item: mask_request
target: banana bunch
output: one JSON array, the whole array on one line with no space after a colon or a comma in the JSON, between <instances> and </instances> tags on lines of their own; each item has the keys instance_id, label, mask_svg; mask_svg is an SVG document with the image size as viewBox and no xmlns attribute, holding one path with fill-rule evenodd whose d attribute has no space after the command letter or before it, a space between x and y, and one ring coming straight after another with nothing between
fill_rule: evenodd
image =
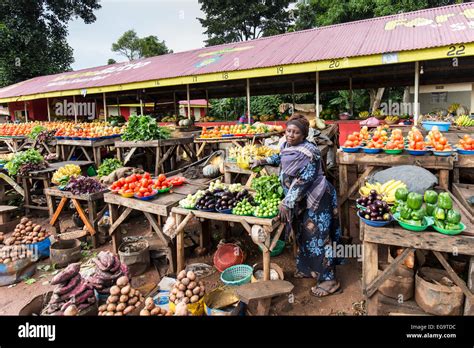
<instances>
[{"instance_id":1,"label":"banana bunch","mask_svg":"<svg viewBox=\"0 0 474 348\"><path fill-rule=\"evenodd\" d=\"M398 122L399 118L400 117L396 116L388 115L390 116L386 116L385 121L385 122L389 124L393 124L397 122Z\"/></svg>"},{"instance_id":2,"label":"banana bunch","mask_svg":"<svg viewBox=\"0 0 474 348\"><path fill-rule=\"evenodd\" d=\"M68 164L60 168L55 172L54 173L51 181L55 184L64 184L68 182L71 177L81 175L81 169L79 166L72 164Z\"/></svg>"},{"instance_id":3,"label":"banana bunch","mask_svg":"<svg viewBox=\"0 0 474 348\"><path fill-rule=\"evenodd\" d=\"M387 203L391 203L395 202L395 191L401 187L406 188L406 184L399 180L392 179L383 184L377 182L373 184L366 182L365 186L360 188L359 193L363 196L368 196L371 190L375 190L378 194L382 196L383 200L387 202Z\"/></svg>"},{"instance_id":4,"label":"banana bunch","mask_svg":"<svg viewBox=\"0 0 474 348\"><path fill-rule=\"evenodd\" d=\"M266 146L246 145L243 147L235 147L229 148L228 157L231 158L238 159L239 157L247 159L245 160L259 159L271 156L279 152L279 151Z\"/></svg>"},{"instance_id":5,"label":"banana bunch","mask_svg":"<svg viewBox=\"0 0 474 348\"><path fill-rule=\"evenodd\" d=\"M471 117L467 115L461 115L455 119L455 122L457 126L467 127L474 126L474 119L471 119Z\"/></svg>"}]
</instances>

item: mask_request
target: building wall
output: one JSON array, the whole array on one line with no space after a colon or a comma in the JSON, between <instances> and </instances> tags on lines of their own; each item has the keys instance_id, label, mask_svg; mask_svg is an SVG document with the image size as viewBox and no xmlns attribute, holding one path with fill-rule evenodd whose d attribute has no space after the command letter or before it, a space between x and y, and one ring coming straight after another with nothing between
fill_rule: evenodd
<instances>
[{"instance_id":1,"label":"building wall","mask_svg":"<svg viewBox=\"0 0 474 348\"><path fill-rule=\"evenodd\" d=\"M464 91L460 92L447 92L447 102L433 102L431 93L419 93L420 113L425 114L431 112L437 109L447 109L450 105L454 103L458 103L462 105L467 107L472 112L471 96L472 92L468 91ZM412 94L412 103L415 97Z\"/></svg>"}]
</instances>

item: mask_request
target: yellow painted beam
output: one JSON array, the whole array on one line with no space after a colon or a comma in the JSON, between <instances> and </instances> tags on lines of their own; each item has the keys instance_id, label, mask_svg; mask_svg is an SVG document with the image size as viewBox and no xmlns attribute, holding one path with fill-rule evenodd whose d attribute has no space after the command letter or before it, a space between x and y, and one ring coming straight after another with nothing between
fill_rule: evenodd
<instances>
[{"instance_id":1,"label":"yellow painted beam","mask_svg":"<svg viewBox=\"0 0 474 348\"><path fill-rule=\"evenodd\" d=\"M149 88L194 84L251 78L265 77L312 72L365 67L372 66L380 66L389 64L413 62L417 61L459 57L470 56L474 56L474 42L469 43L400 52L389 54L377 54L373 55L325 60L321 61L277 66L244 70L213 73L199 75L178 77L116 85L90 88L87 89L87 94L107 93L121 91ZM83 94L81 89L75 89L56 92L41 93L16 97L0 98L0 103L12 102L46 98L63 97Z\"/></svg>"}]
</instances>

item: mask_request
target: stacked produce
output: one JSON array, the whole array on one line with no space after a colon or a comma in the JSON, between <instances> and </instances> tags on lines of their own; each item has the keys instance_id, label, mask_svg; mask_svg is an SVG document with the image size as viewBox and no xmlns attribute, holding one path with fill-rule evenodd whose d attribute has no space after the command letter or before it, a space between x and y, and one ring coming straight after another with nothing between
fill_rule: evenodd
<instances>
[{"instance_id":1,"label":"stacked produce","mask_svg":"<svg viewBox=\"0 0 474 348\"><path fill-rule=\"evenodd\" d=\"M123 276L129 277L128 269L126 265L121 263L118 257L112 253L107 251L101 251L96 258L93 259L94 264L95 262L96 268L94 274L86 280L95 288L95 290L100 294L108 294L112 285L116 282L116 280Z\"/></svg>"},{"instance_id":2,"label":"stacked produce","mask_svg":"<svg viewBox=\"0 0 474 348\"><path fill-rule=\"evenodd\" d=\"M358 198L356 202L361 206L358 211L360 216L368 220L375 221L387 221L391 220L390 208L387 202L383 200L382 196L375 191L376 190L371 190L368 196L364 197Z\"/></svg>"},{"instance_id":3,"label":"stacked produce","mask_svg":"<svg viewBox=\"0 0 474 348\"><path fill-rule=\"evenodd\" d=\"M23 245L12 245L10 246L4 246L0 248L0 264L6 264L27 258L32 258L33 254L32 250L29 249Z\"/></svg>"},{"instance_id":4,"label":"stacked produce","mask_svg":"<svg viewBox=\"0 0 474 348\"><path fill-rule=\"evenodd\" d=\"M429 132L427 136L426 143L433 147L435 151L452 151L452 148L447 139L447 138L442 135L437 126L433 126L433 127Z\"/></svg>"},{"instance_id":5,"label":"stacked produce","mask_svg":"<svg viewBox=\"0 0 474 348\"><path fill-rule=\"evenodd\" d=\"M206 127L202 127L200 138L205 139L221 138L225 135L237 136L262 134L276 131L279 132L283 131L283 127L279 126L271 126L258 122L250 126L247 124L226 125L214 127L213 129L207 129Z\"/></svg>"},{"instance_id":6,"label":"stacked produce","mask_svg":"<svg viewBox=\"0 0 474 348\"><path fill-rule=\"evenodd\" d=\"M51 182L58 185L65 185L69 182L72 177L75 177L81 175L81 169L79 166L72 164L67 164L54 172Z\"/></svg>"},{"instance_id":7,"label":"stacked produce","mask_svg":"<svg viewBox=\"0 0 474 348\"><path fill-rule=\"evenodd\" d=\"M93 289L82 277L79 272L80 270L80 263L74 263L69 265L62 271L51 279L51 285L56 285L49 303L43 311L44 314L53 315L64 315L69 307L74 305L79 312L95 304L96 300Z\"/></svg>"},{"instance_id":8,"label":"stacked produce","mask_svg":"<svg viewBox=\"0 0 474 348\"><path fill-rule=\"evenodd\" d=\"M433 210L432 215L434 219L434 223L438 228L446 230L462 230L461 221L461 216L459 212L453 209L453 202L448 192L441 192L437 197L436 203L433 195L432 204L436 204Z\"/></svg>"},{"instance_id":9,"label":"stacked produce","mask_svg":"<svg viewBox=\"0 0 474 348\"><path fill-rule=\"evenodd\" d=\"M188 194L187 197L181 200L180 199L179 205L180 207L188 209L194 209L196 206L197 201L202 197L204 196L205 192L204 190L198 190L194 195Z\"/></svg>"},{"instance_id":10,"label":"stacked produce","mask_svg":"<svg viewBox=\"0 0 474 348\"><path fill-rule=\"evenodd\" d=\"M237 160L239 158L244 158L249 162L262 159L273 155L279 153L279 150L275 149L265 146L252 145L248 144L243 147L236 146L229 148L228 156L230 160L231 159Z\"/></svg>"},{"instance_id":11,"label":"stacked produce","mask_svg":"<svg viewBox=\"0 0 474 348\"><path fill-rule=\"evenodd\" d=\"M462 116L458 116L455 120L455 124L458 126L463 127L470 127L474 126L474 119L467 115L460 115Z\"/></svg>"},{"instance_id":12,"label":"stacked produce","mask_svg":"<svg viewBox=\"0 0 474 348\"><path fill-rule=\"evenodd\" d=\"M216 206L216 202L217 200L213 193L211 191L207 190L202 197L197 200L195 208L202 210L211 210L209 211L215 210Z\"/></svg>"},{"instance_id":13,"label":"stacked produce","mask_svg":"<svg viewBox=\"0 0 474 348\"><path fill-rule=\"evenodd\" d=\"M404 140L401 129L394 129L391 134L389 141L385 144L385 149L388 150L403 150L404 148Z\"/></svg>"},{"instance_id":14,"label":"stacked produce","mask_svg":"<svg viewBox=\"0 0 474 348\"><path fill-rule=\"evenodd\" d=\"M253 180L251 186L256 192L255 198L255 202L258 203L257 207L255 208L254 215L258 217L267 217L274 216L278 214L278 208L282 197L284 192L280 184L278 176L274 175L268 176L261 176Z\"/></svg>"},{"instance_id":15,"label":"stacked produce","mask_svg":"<svg viewBox=\"0 0 474 348\"><path fill-rule=\"evenodd\" d=\"M394 124L399 121L399 117L397 116L391 115L389 115L385 117L384 121L388 124Z\"/></svg>"},{"instance_id":16,"label":"stacked produce","mask_svg":"<svg viewBox=\"0 0 474 348\"><path fill-rule=\"evenodd\" d=\"M343 147L351 148L355 148L360 146L362 142L363 139L360 133L361 132L353 132L352 134L348 135L347 139L344 143Z\"/></svg>"},{"instance_id":17,"label":"stacked produce","mask_svg":"<svg viewBox=\"0 0 474 348\"><path fill-rule=\"evenodd\" d=\"M77 176L72 176L64 189L65 191L69 191L75 195L90 194L100 192L106 188L102 184L95 179L91 177Z\"/></svg>"},{"instance_id":18,"label":"stacked produce","mask_svg":"<svg viewBox=\"0 0 474 348\"><path fill-rule=\"evenodd\" d=\"M166 139L170 138L171 134L171 130L167 127L163 127L159 126L155 118L148 116L130 116L128 123L122 136L122 140L127 141L146 141L162 139Z\"/></svg>"},{"instance_id":19,"label":"stacked produce","mask_svg":"<svg viewBox=\"0 0 474 348\"><path fill-rule=\"evenodd\" d=\"M105 304L99 307L99 316L119 316L131 314L136 310L141 307L144 302L144 298L140 291L132 288L127 276L122 276L116 280L116 284L110 288L110 294Z\"/></svg>"},{"instance_id":20,"label":"stacked produce","mask_svg":"<svg viewBox=\"0 0 474 348\"><path fill-rule=\"evenodd\" d=\"M233 214L238 215L243 215L248 216L253 214L255 209L254 205L255 203L252 204L247 198L244 198L244 199L236 204L232 211Z\"/></svg>"},{"instance_id":21,"label":"stacked produce","mask_svg":"<svg viewBox=\"0 0 474 348\"><path fill-rule=\"evenodd\" d=\"M104 122L95 122L91 123L64 123L56 130L55 135L57 137L72 138L95 139L114 136L121 135L124 131L126 127L116 127L110 126Z\"/></svg>"},{"instance_id":22,"label":"stacked produce","mask_svg":"<svg viewBox=\"0 0 474 348\"><path fill-rule=\"evenodd\" d=\"M474 140L470 135L466 134L465 134L462 139L460 139L457 145L457 148L470 151L474 150Z\"/></svg>"},{"instance_id":23,"label":"stacked produce","mask_svg":"<svg viewBox=\"0 0 474 348\"><path fill-rule=\"evenodd\" d=\"M13 176L19 174L24 175L31 171L40 170L46 168L48 164L44 160L43 156L35 149L27 149L29 150L16 153L13 157L5 166L9 174Z\"/></svg>"},{"instance_id":24,"label":"stacked produce","mask_svg":"<svg viewBox=\"0 0 474 348\"><path fill-rule=\"evenodd\" d=\"M213 192L217 189L223 189L221 190L227 189L232 192L238 192L244 189L243 185L239 183L227 185L223 183L222 182L221 180L217 180L212 182L211 182L208 189L209 189L209 191Z\"/></svg>"},{"instance_id":25,"label":"stacked produce","mask_svg":"<svg viewBox=\"0 0 474 348\"><path fill-rule=\"evenodd\" d=\"M49 237L50 235L45 228L39 225L34 223L24 216L20 221L20 222L15 228L13 232L10 237L4 239L4 244L8 246L15 245L28 244L32 244L40 242Z\"/></svg>"},{"instance_id":26,"label":"stacked produce","mask_svg":"<svg viewBox=\"0 0 474 348\"><path fill-rule=\"evenodd\" d=\"M177 304L180 302L184 302L185 304L198 302L205 294L205 288L202 281L197 281L196 276L191 270L187 272L184 270L179 273L177 277L177 281L174 285L169 298L170 302Z\"/></svg>"},{"instance_id":27,"label":"stacked produce","mask_svg":"<svg viewBox=\"0 0 474 348\"><path fill-rule=\"evenodd\" d=\"M359 193L363 196L369 196L371 191L374 190L378 194L382 196L382 200L386 201L388 203L394 203L396 199L395 195L397 189L401 187L406 188L406 184L399 180L392 179L383 184L377 182L373 184L366 182L364 186L360 188Z\"/></svg>"},{"instance_id":28,"label":"stacked produce","mask_svg":"<svg viewBox=\"0 0 474 348\"><path fill-rule=\"evenodd\" d=\"M388 126L384 125L386 126L378 126L375 130L373 134L372 139L374 142L378 142L380 140L384 143L388 141L388 134L387 130L389 129Z\"/></svg>"},{"instance_id":29,"label":"stacked produce","mask_svg":"<svg viewBox=\"0 0 474 348\"><path fill-rule=\"evenodd\" d=\"M400 220L410 225L415 226L421 226L425 225L425 220L426 210L423 204L423 195L415 192L408 192L408 190L404 188L400 188L396 190L396 195L397 203L394 209L399 212Z\"/></svg>"},{"instance_id":30,"label":"stacked produce","mask_svg":"<svg viewBox=\"0 0 474 348\"><path fill-rule=\"evenodd\" d=\"M110 158L104 160L99 167L97 172L99 177L107 176L108 175L117 169L122 167L123 163L119 160L115 158Z\"/></svg>"},{"instance_id":31,"label":"stacked produce","mask_svg":"<svg viewBox=\"0 0 474 348\"><path fill-rule=\"evenodd\" d=\"M149 297L145 299L145 308L140 311L140 316L172 316L172 313L163 308L159 308L161 307L155 305L153 298Z\"/></svg>"}]
</instances>

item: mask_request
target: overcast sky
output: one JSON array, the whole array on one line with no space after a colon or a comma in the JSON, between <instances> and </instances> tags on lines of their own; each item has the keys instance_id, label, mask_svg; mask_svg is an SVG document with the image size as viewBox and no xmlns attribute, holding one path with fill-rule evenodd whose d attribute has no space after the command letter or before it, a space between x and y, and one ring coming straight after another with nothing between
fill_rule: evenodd
<instances>
[{"instance_id":1,"label":"overcast sky","mask_svg":"<svg viewBox=\"0 0 474 348\"><path fill-rule=\"evenodd\" d=\"M102 9L95 11L97 19L93 24L86 24L81 20L72 21L69 25L69 31L68 42L74 50L74 56L75 62L71 65L74 70L93 67L107 64L108 58L113 58L118 62L127 60L126 58L111 52L111 45L127 30L134 29L140 37L154 35L165 41L167 46L175 52L179 52L202 47L207 36L203 34L204 30L196 17L204 17L197 0L101 0Z\"/></svg>"}]
</instances>

